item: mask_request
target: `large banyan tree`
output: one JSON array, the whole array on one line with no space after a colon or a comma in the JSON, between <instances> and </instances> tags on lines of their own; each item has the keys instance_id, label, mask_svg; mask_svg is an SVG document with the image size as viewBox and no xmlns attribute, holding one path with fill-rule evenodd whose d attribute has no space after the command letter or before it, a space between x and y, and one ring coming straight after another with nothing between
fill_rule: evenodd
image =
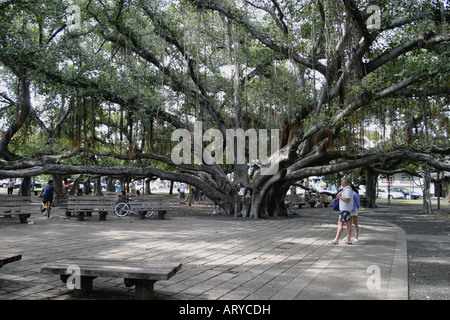
<instances>
[{"instance_id":1,"label":"large banyan tree","mask_svg":"<svg viewBox=\"0 0 450 320\"><path fill-rule=\"evenodd\" d=\"M117 1L73 0L8 0L0 2L0 111L0 177L30 177L42 174L123 177L150 177L185 182L200 189L229 215L238 207L244 216L262 217L286 214L284 196L291 185L310 176L327 175L357 168L371 173L394 168L406 168L414 162L441 171L449 171L449 107L448 8L444 1L268 0L127 0ZM245 187L245 197L235 197L240 187ZM268 165L273 169L269 174L263 172Z\"/></svg>"}]
</instances>

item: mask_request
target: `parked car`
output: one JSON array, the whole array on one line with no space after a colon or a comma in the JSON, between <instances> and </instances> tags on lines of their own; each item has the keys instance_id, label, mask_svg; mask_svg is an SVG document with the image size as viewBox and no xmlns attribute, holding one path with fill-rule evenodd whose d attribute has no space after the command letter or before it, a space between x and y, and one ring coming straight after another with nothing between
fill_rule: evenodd
<instances>
[{"instance_id":1,"label":"parked car","mask_svg":"<svg viewBox=\"0 0 450 320\"><path fill-rule=\"evenodd\" d=\"M42 190L43 186L40 182L36 181L32 181L31 184L31 191L36 192L40 192ZM21 182L16 182L14 185L14 189L20 189L21 185Z\"/></svg>"},{"instance_id":2,"label":"parked car","mask_svg":"<svg viewBox=\"0 0 450 320\"><path fill-rule=\"evenodd\" d=\"M36 181L33 182L31 187L32 191L37 192L38 192L42 191L43 187L44 186L40 183Z\"/></svg>"},{"instance_id":3,"label":"parked car","mask_svg":"<svg viewBox=\"0 0 450 320\"><path fill-rule=\"evenodd\" d=\"M419 199L421 196L421 194L417 192L414 192L414 191L410 193L410 191L406 188L390 188L391 192L400 192L404 194L405 199L409 199L411 193L411 199Z\"/></svg>"},{"instance_id":4,"label":"parked car","mask_svg":"<svg viewBox=\"0 0 450 320\"><path fill-rule=\"evenodd\" d=\"M7 182L8 184L9 179L4 179L0 180L0 187L5 188L7 187Z\"/></svg>"},{"instance_id":5,"label":"parked car","mask_svg":"<svg viewBox=\"0 0 450 320\"><path fill-rule=\"evenodd\" d=\"M359 185L358 192L360 197L366 197L366 194L367 190L365 185Z\"/></svg>"},{"instance_id":6,"label":"parked car","mask_svg":"<svg viewBox=\"0 0 450 320\"><path fill-rule=\"evenodd\" d=\"M390 190L391 194L393 192L399 192L403 194L405 199L410 195L408 194L410 194L408 189L404 188L391 188Z\"/></svg>"},{"instance_id":7,"label":"parked car","mask_svg":"<svg viewBox=\"0 0 450 320\"><path fill-rule=\"evenodd\" d=\"M422 195L420 193L416 192L412 191L414 192L411 192L411 199L418 199L422 197Z\"/></svg>"},{"instance_id":8,"label":"parked car","mask_svg":"<svg viewBox=\"0 0 450 320\"><path fill-rule=\"evenodd\" d=\"M378 189L377 192L377 197L381 199L387 199L388 197L388 192L384 189ZM404 197L403 193L399 192L390 192L389 196L391 200L392 199L404 199Z\"/></svg>"}]
</instances>

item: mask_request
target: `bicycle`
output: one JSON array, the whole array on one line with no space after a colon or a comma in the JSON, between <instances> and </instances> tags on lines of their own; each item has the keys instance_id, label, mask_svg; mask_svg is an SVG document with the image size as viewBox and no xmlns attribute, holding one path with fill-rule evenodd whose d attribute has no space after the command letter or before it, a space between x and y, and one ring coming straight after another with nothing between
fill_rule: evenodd
<instances>
[{"instance_id":1,"label":"bicycle","mask_svg":"<svg viewBox=\"0 0 450 320\"><path fill-rule=\"evenodd\" d=\"M47 218L50 218L50 213L52 208L53 202L54 201L48 201L45 203L43 203L43 207L41 204L41 212L43 216L47 216ZM60 197L60 199L64 199L64 197Z\"/></svg>"},{"instance_id":2,"label":"bicycle","mask_svg":"<svg viewBox=\"0 0 450 320\"><path fill-rule=\"evenodd\" d=\"M41 206L41 212L43 216L48 216L46 217L50 218L51 206L51 202L47 202L47 204L46 202L42 208Z\"/></svg>"},{"instance_id":3,"label":"bicycle","mask_svg":"<svg viewBox=\"0 0 450 320\"><path fill-rule=\"evenodd\" d=\"M132 206L132 202L140 201L138 200L132 200L128 197L125 202L123 202L116 204L114 210L115 214L119 217L124 217L130 214L132 215L136 213L133 209ZM154 215L154 211L152 209L152 211L145 214L145 217L150 217Z\"/></svg>"}]
</instances>

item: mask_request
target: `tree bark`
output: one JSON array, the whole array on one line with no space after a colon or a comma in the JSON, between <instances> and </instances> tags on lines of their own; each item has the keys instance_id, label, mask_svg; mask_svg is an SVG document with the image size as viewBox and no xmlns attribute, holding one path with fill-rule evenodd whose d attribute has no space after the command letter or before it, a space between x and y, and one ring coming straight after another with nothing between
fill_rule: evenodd
<instances>
[{"instance_id":1,"label":"tree bark","mask_svg":"<svg viewBox=\"0 0 450 320\"><path fill-rule=\"evenodd\" d=\"M63 180L61 175L56 174L52 176L52 178L54 181L54 189L61 194L63 194L62 188L62 184ZM59 206L59 197L56 193L53 202L54 206Z\"/></svg>"},{"instance_id":2,"label":"tree bark","mask_svg":"<svg viewBox=\"0 0 450 320\"><path fill-rule=\"evenodd\" d=\"M423 211L421 211L425 214L432 214L433 212L431 200L430 188L431 184L431 169L428 165L424 165L423 168L424 187L423 194Z\"/></svg>"},{"instance_id":3,"label":"tree bark","mask_svg":"<svg viewBox=\"0 0 450 320\"><path fill-rule=\"evenodd\" d=\"M30 85L26 78L25 71L19 73L16 71L19 81L19 92L18 101L16 104L16 120L11 125L1 138L0 143L0 157L8 161L16 160L20 158L8 150L8 146L14 136L22 127L24 125L30 114L31 104Z\"/></svg>"},{"instance_id":4,"label":"tree bark","mask_svg":"<svg viewBox=\"0 0 450 320\"><path fill-rule=\"evenodd\" d=\"M21 185L19 191L19 195L26 196L31 196L31 178L33 177L23 177L22 180Z\"/></svg>"},{"instance_id":5,"label":"tree bark","mask_svg":"<svg viewBox=\"0 0 450 320\"><path fill-rule=\"evenodd\" d=\"M285 198L288 191L292 184L288 182L280 181L282 182L275 183L271 188L268 193L267 200L267 210L268 216L275 218L281 216L288 216L289 214L288 210L285 204Z\"/></svg>"},{"instance_id":6,"label":"tree bark","mask_svg":"<svg viewBox=\"0 0 450 320\"><path fill-rule=\"evenodd\" d=\"M368 207L371 208L375 208L377 207L376 202L377 192L376 188L377 180L378 175L374 172L372 168L368 167L367 166L366 173L366 195L368 203Z\"/></svg>"}]
</instances>

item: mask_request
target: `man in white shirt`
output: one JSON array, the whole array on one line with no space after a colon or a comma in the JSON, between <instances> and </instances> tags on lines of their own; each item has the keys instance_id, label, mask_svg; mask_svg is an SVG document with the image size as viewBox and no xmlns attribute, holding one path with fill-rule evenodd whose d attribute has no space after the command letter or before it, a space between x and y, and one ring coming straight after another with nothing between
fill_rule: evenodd
<instances>
[{"instance_id":1,"label":"man in white shirt","mask_svg":"<svg viewBox=\"0 0 450 320\"><path fill-rule=\"evenodd\" d=\"M7 186L7 191L8 195L13 194L13 191L15 183L15 179L12 179L12 178L8 181Z\"/></svg>"},{"instance_id":2,"label":"man in white shirt","mask_svg":"<svg viewBox=\"0 0 450 320\"><path fill-rule=\"evenodd\" d=\"M348 178L342 178L341 185L344 189L336 195L339 200L339 210L340 210L338 222L338 228L337 233L335 239L329 242L331 244L339 244L339 238L343 231L343 226L345 222L347 230L347 238L343 241L348 244L352 244L351 239L351 213L353 209L353 191L350 186L350 182Z\"/></svg>"},{"instance_id":3,"label":"man in white shirt","mask_svg":"<svg viewBox=\"0 0 450 320\"><path fill-rule=\"evenodd\" d=\"M185 194L186 184L183 182L182 182L179 187L179 201L182 205L185 201Z\"/></svg>"}]
</instances>

